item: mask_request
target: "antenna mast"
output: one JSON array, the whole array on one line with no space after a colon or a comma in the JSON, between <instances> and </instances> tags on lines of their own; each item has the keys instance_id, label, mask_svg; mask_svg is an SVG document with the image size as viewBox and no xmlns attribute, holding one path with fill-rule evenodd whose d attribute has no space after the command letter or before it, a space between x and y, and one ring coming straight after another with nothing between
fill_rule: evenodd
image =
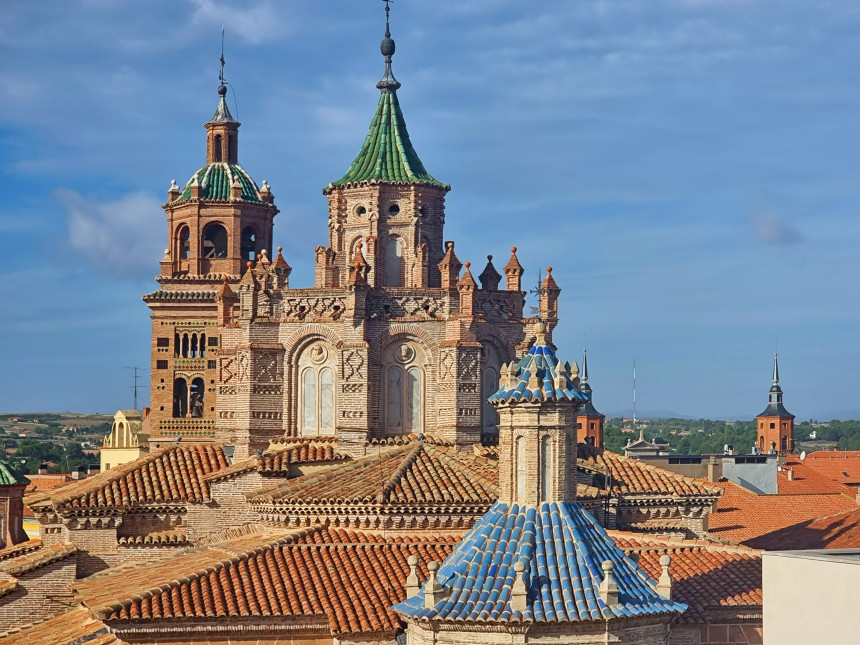
<instances>
[{"instance_id":1,"label":"antenna mast","mask_svg":"<svg viewBox=\"0 0 860 645\"><path fill-rule=\"evenodd\" d=\"M138 409L138 372L140 368L136 366L126 366L126 370L127 369L133 370L133 384L131 387L133 391L134 400L133 409L136 410Z\"/></svg>"},{"instance_id":2,"label":"antenna mast","mask_svg":"<svg viewBox=\"0 0 860 645\"><path fill-rule=\"evenodd\" d=\"M222 34L221 51L220 62L219 83L224 86L224 68L225 64L224 51L224 44L225 30L222 26Z\"/></svg>"},{"instance_id":3,"label":"antenna mast","mask_svg":"<svg viewBox=\"0 0 860 645\"><path fill-rule=\"evenodd\" d=\"M635 434L637 422L636 413L636 359L634 359L633 364L633 429ZM645 439L641 435L642 433L640 432L640 440Z\"/></svg>"}]
</instances>

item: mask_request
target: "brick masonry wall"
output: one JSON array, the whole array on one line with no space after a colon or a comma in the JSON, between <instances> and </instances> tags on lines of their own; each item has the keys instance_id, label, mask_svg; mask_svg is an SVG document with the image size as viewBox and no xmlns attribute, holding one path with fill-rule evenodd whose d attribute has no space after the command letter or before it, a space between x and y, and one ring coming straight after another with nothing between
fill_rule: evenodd
<instances>
[{"instance_id":1,"label":"brick masonry wall","mask_svg":"<svg viewBox=\"0 0 860 645\"><path fill-rule=\"evenodd\" d=\"M712 624L704 626L692 625L673 625L668 645L761 645L763 641L763 629L761 624L756 625L744 624Z\"/></svg>"},{"instance_id":2,"label":"brick masonry wall","mask_svg":"<svg viewBox=\"0 0 860 645\"><path fill-rule=\"evenodd\" d=\"M79 548L77 577L82 578L119 564L120 560L117 549L117 528L101 528L99 529L75 529L69 530L69 540Z\"/></svg>"},{"instance_id":3,"label":"brick masonry wall","mask_svg":"<svg viewBox=\"0 0 860 645\"><path fill-rule=\"evenodd\" d=\"M72 555L21 575L18 579L18 589L0 599L0 632L5 632L12 628L46 619L68 610L75 602L68 585L74 581L76 572L76 556Z\"/></svg>"},{"instance_id":4,"label":"brick masonry wall","mask_svg":"<svg viewBox=\"0 0 860 645\"><path fill-rule=\"evenodd\" d=\"M193 542L206 535L258 521L259 517L248 505L246 493L255 492L262 488L263 478L258 472L252 471L221 481L211 482L210 487L211 502L207 504L189 504L186 520L188 539Z\"/></svg>"}]
</instances>

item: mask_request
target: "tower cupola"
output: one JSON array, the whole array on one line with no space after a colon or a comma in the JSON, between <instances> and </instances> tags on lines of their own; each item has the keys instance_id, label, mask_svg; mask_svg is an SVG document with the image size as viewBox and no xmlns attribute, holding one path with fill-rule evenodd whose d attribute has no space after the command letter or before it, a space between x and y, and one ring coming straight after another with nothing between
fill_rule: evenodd
<instances>
[{"instance_id":1,"label":"tower cupola","mask_svg":"<svg viewBox=\"0 0 860 645\"><path fill-rule=\"evenodd\" d=\"M793 431L795 415L791 414L783 405L783 394L779 382L778 354L774 353L772 383L768 397L768 404L764 411L757 416L757 447L760 452L786 454L794 449Z\"/></svg>"}]
</instances>

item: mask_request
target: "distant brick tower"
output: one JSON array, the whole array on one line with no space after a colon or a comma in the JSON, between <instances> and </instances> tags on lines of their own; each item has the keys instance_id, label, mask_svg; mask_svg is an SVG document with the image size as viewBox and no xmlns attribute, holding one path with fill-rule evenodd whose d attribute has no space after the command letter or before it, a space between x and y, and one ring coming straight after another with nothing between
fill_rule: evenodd
<instances>
[{"instance_id":1,"label":"distant brick tower","mask_svg":"<svg viewBox=\"0 0 860 645\"><path fill-rule=\"evenodd\" d=\"M598 449L604 449L604 435L605 415L601 414L594 406L592 389L588 381L587 350L583 348L583 361L580 391L589 397L578 414L577 420L579 429L579 439L581 443L588 444Z\"/></svg>"},{"instance_id":2,"label":"distant brick tower","mask_svg":"<svg viewBox=\"0 0 860 645\"><path fill-rule=\"evenodd\" d=\"M23 495L26 487L30 484L30 480L20 473L5 460L0 460L0 548L4 548L29 540L23 528Z\"/></svg>"},{"instance_id":3,"label":"distant brick tower","mask_svg":"<svg viewBox=\"0 0 860 645\"><path fill-rule=\"evenodd\" d=\"M774 353L773 379L769 394L769 402L764 411L757 416L757 446L763 453L776 452L780 454L787 454L794 450L794 440L793 435L795 415L788 412L782 402L783 393L779 385L778 356Z\"/></svg>"},{"instance_id":4,"label":"distant brick tower","mask_svg":"<svg viewBox=\"0 0 860 645\"><path fill-rule=\"evenodd\" d=\"M218 87L219 101L214 115L205 125L207 132L206 165L195 172L182 189L173 181L168 193L168 201L163 207L167 214L168 241L159 276L160 289L142 297L152 311L151 384L151 426L150 445L156 447L179 436L196 441L214 439L218 372L219 326L232 320L237 299L231 297L231 285L236 288L249 263L266 258L271 248L273 219L278 212L267 182L260 188L238 162L238 131L240 124L231 114L226 102L227 89L223 84Z\"/></svg>"}]
</instances>

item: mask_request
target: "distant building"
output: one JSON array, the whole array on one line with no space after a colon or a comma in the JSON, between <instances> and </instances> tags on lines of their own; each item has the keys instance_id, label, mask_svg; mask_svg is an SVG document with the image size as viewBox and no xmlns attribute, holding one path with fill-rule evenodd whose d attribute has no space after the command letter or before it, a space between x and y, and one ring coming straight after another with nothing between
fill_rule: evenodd
<instances>
[{"instance_id":1,"label":"distant building","mask_svg":"<svg viewBox=\"0 0 860 645\"><path fill-rule=\"evenodd\" d=\"M120 410L114 416L114 420L110 433L105 436L100 453L100 461L101 471L105 471L122 464L135 460L148 452L147 439L143 432L143 416L135 410Z\"/></svg>"},{"instance_id":2,"label":"distant building","mask_svg":"<svg viewBox=\"0 0 860 645\"><path fill-rule=\"evenodd\" d=\"M757 416L757 447L762 453L776 452L780 454L788 454L794 450L794 415L787 411L783 404L783 394L779 384L778 355L774 353L773 379L769 394L769 402L764 411Z\"/></svg>"},{"instance_id":3,"label":"distant building","mask_svg":"<svg viewBox=\"0 0 860 645\"><path fill-rule=\"evenodd\" d=\"M23 528L23 498L26 487L30 484L30 480L19 472L8 462L0 459L0 548L8 547L29 540Z\"/></svg>"}]
</instances>

